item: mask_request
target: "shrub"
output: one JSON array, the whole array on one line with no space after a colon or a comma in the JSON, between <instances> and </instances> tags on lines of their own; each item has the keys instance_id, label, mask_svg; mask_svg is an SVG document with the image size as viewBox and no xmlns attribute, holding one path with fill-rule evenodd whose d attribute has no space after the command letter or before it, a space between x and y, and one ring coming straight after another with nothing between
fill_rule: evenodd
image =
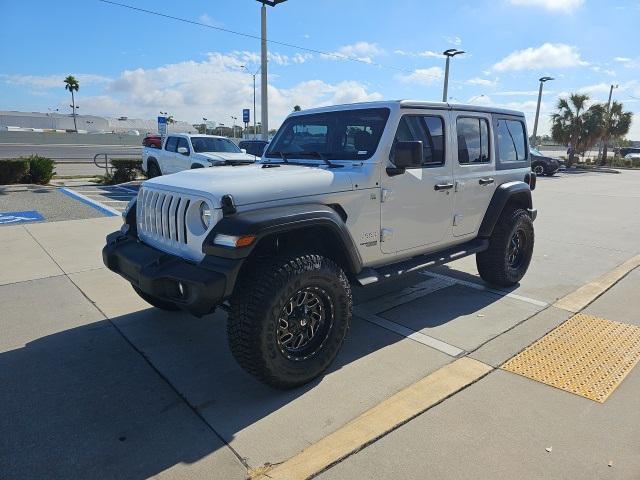
<instances>
[{"instance_id":1,"label":"shrub","mask_svg":"<svg viewBox=\"0 0 640 480\"><path fill-rule=\"evenodd\" d=\"M29 160L24 158L20 158L18 159L0 159L0 184L9 184L22 182L26 179L29 169Z\"/></svg>"},{"instance_id":2,"label":"shrub","mask_svg":"<svg viewBox=\"0 0 640 480\"><path fill-rule=\"evenodd\" d=\"M127 182L134 180L138 177L138 174L142 172L142 161L137 159L121 159L115 158L110 161L113 168L111 173L105 177L106 183L115 184Z\"/></svg>"},{"instance_id":3,"label":"shrub","mask_svg":"<svg viewBox=\"0 0 640 480\"><path fill-rule=\"evenodd\" d=\"M54 163L52 159L36 155L34 155L27 158L29 165L29 170L28 175L30 183L43 184L48 184L51 179L56 172L54 170Z\"/></svg>"}]
</instances>

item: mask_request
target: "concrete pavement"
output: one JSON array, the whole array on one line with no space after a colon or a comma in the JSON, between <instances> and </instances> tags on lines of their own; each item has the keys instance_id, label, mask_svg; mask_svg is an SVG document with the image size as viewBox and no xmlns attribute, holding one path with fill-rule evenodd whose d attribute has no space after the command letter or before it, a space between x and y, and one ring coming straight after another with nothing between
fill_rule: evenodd
<instances>
[{"instance_id":1,"label":"concrete pavement","mask_svg":"<svg viewBox=\"0 0 640 480\"><path fill-rule=\"evenodd\" d=\"M584 478L634 478L640 475L636 400L640 389L637 367L603 405L495 368L572 315L549 304L640 253L640 247L628 235L639 238L640 220L633 206L640 195L640 175L631 172L613 176L586 174L540 180L534 200L541 213L536 224L536 248L532 269L514 291L487 290L477 277L473 263L464 259L434 273L410 275L397 282L355 290L356 310L382 318L357 317L337 361L324 377L305 387L288 392L272 391L243 372L232 359L226 344L224 311L199 319L180 313L165 313L148 307L124 280L103 268L100 257L105 234L120 227L119 217L5 227L0 232L0 279L0 403L0 444L0 471L12 477L108 478L166 476L170 478L244 478L248 472L298 456L305 449L335 433L397 394L413 387L457 360L445 351L447 345L486 365L492 372L448 398L320 475L324 478ZM638 273L635 269L586 309L613 320L636 322ZM407 330L421 335L407 339Z\"/></svg>"}]
</instances>

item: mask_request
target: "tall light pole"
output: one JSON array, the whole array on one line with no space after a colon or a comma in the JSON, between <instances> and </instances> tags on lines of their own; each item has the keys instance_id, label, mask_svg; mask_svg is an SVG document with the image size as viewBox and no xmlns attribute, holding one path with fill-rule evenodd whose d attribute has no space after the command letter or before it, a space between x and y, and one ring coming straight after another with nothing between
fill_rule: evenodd
<instances>
[{"instance_id":1,"label":"tall light pole","mask_svg":"<svg viewBox=\"0 0 640 480\"><path fill-rule=\"evenodd\" d=\"M552 77L541 77L539 80L540 84L539 87L539 91L536 110L532 140L532 146L536 146L537 135L537 131L541 101L543 86L544 83L555 79Z\"/></svg>"},{"instance_id":2,"label":"tall light pole","mask_svg":"<svg viewBox=\"0 0 640 480\"><path fill-rule=\"evenodd\" d=\"M241 67L245 69L253 78L253 133L253 137L255 141L256 135L256 82L256 78L257 74L261 71L261 66L257 69L255 73L251 74L246 66L242 65Z\"/></svg>"},{"instance_id":3,"label":"tall light pole","mask_svg":"<svg viewBox=\"0 0 640 480\"><path fill-rule=\"evenodd\" d=\"M235 135L235 123L238 117L232 116L231 117L233 121L232 132L232 138L236 138Z\"/></svg>"},{"instance_id":4,"label":"tall light pole","mask_svg":"<svg viewBox=\"0 0 640 480\"><path fill-rule=\"evenodd\" d=\"M612 99L612 95L614 88L618 88L617 83L616 85L612 84L610 87L610 91L607 105L607 109L606 114L607 116L605 120L607 129L601 143L602 152L601 161L600 159L601 165L605 165L606 163L608 147L607 142L608 144L608 131L610 128L611 117L610 115Z\"/></svg>"},{"instance_id":5,"label":"tall light pole","mask_svg":"<svg viewBox=\"0 0 640 480\"><path fill-rule=\"evenodd\" d=\"M261 69L262 73L261 78L261 102L262 136L262 140L268 140L268 80L267 57L267 30L266 7L268 5L274 8L277 4L282 3L287 0L256 0L262 4L261 13Z\"/></svg>"},{"instance_id":6,"label":"tall light pole","mask_svg":"<svg viewBox=\"0 0 640 480\"><path fill-rule=\"evenodd\" d=\"M203 134L206 135L207 133L207 126L206 121L207 123L207 118L203 117L202 116L203 124Z\"/></svg>"},{"instance_id":7,"label":"tall light pole","mask_svg":"<svg viewBox=\"0 0 640 480\"><path fill-rule=\"evenodd\" d=\"M460 50L454 49L449 49L443 52L443 54L446 58L445 73L442 101L445 102L447 101L448 87L448 83L450 60L451 58L457 55L465 53L465 52Z\"/></svg>"}]
</instances>

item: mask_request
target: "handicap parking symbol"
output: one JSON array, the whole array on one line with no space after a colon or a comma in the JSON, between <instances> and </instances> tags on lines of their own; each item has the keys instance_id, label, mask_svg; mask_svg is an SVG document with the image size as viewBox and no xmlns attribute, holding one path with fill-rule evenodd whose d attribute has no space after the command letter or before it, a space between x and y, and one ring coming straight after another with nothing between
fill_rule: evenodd
<instances>
[{"instance_id":1,"label":"handicap parking symbol","mask_svg":"<svg viewBox=\"0 0 640 480\"><path fill-rule=\"evenodd\" d=\"M0 212L0 225L7 224L16 224L23 223L41 221L45 219L39 212L35 211L19 211L17 212Z\"/></svg>"}]
</instances>

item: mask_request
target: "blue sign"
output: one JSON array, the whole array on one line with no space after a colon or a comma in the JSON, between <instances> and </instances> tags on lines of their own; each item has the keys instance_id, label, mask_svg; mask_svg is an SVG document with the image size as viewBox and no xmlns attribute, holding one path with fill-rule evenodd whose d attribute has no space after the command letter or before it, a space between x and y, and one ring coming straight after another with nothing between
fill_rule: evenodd
<instances>
[{"instance_id":1,"label":"blue sign","mask_svg":"<svg viewBox=\"0 0 640 480\"><path fill-rule=\"evenodd\" d=\"M0 225L7 224L15 224L32 222L45 220L41 214L36 211L19 211L17 212L0 212Z\"/></svg>"},{"instance_id":2,"label":"blue sign","mask_svg":"<svg viewBox=\"0 0 640 480\"><path fill-rule=\"evenodd\" d=\"M167 118L163 116L159 116L157 117L158 125L158 132L160 136L165 137L167 134Z\"/></svg>"},{"instance_id":3,"label":"blue sign","mask_svg":"<svg viewBox=\"0 0 640 480\"><path fill-rule=\"evenodd\" d=\"M250 110L248 109L243 109L243 122L245 123L249 123L250 121Z\"/></svg>"}]
</instances>

